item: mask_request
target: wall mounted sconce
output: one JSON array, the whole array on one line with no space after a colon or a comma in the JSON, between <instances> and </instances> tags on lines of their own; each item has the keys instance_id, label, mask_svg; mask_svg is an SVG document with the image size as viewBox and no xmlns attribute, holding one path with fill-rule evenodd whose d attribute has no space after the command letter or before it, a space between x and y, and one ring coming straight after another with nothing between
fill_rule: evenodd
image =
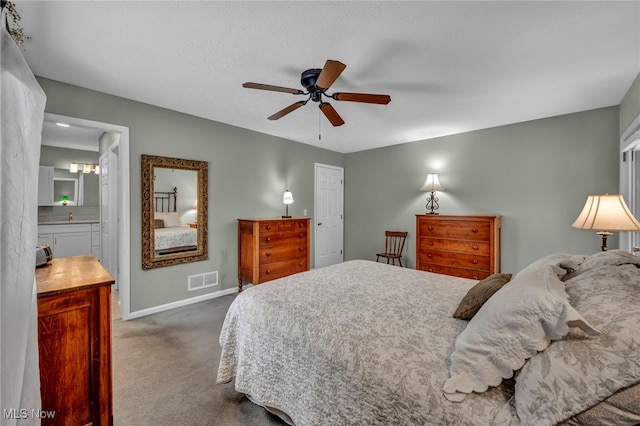
<instances>
[{"instance_id":1,"label":"wall mounted sconce","mask_svg":"<svg viewBox=\"0 0 640 426\"><path fill-rule=\"evenodd\" d=\"M76 173L78 172L80 167L82 167L83 174L84 173L89 173L93 170L95 174L99 174L99 164L93 163L83 163L71 162L69 167L69 171L72 173Z\"/></svg>"},{"instance_id":2,"label":"wall mounted sconce","mask_svg":"<svg viewBox=\"0 0 640 426\"><path fill-rule=\"evenodd\" d=\"M67 206L68 205L69 197L67 195L63 195L61 199L61 202L63 206Z\"/></svg>"},{"instance_id":3,"label":"wall mounted sconce","mask_svg":"<svg viewBox=\"0 0 640 426\"><path fill-rule=\"evenodd\" d=\"M640 231L640 224L635 218L628 208L623 198L622 194L604 194L600 195L589 195L582 211L572 225L575 228L582 229L599 230L596 233L602 237L602 243L601 247L602 251L607 251L607 237L613 235L611 231Z\"/></svg>"},{"instance_id":4,"label":"wall mounted sconce","mask_svg":"<svg viewBox=\"0 0 640 426\"><path fill-rule=\"evenodd\" d=\"M290 203L291 205L294 201L292 193L288 190L287 189L284 193L283 198L283 203L284 203L286 207L286 211L284 216L281 217L283 218L291 218L288 213L288 207Z\"/></svg>"},{"instance_id":5,"label":"wall mounted sconce","mask_svg":"<svg viewBox=\"0 0 640 426\"><path fill-rule=\"evenodd\" d=\"M438 199L435 195L436 191L442 191L444 190L439 181L438 174L428 174L426 178L424 183L420 189L422 191L430 191L427 201L426 207L428 211L427 214L439 214L434 211L439 208Z\"/></svg>"}]
</instances>

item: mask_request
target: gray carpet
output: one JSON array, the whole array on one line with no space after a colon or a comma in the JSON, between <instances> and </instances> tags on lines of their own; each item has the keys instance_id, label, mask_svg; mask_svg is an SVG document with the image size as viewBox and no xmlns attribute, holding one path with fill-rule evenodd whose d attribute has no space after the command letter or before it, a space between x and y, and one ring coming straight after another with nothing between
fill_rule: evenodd
<instances>
[{"instance_id":1,"label":"gray carpet","mask_svg":"<svg viewBox=\"0 0 640 426\"><path fill-rule=\"evenodd\" d=\"M220 353L219 335L226 312L235 295L231 295L129 321L114 319L112 323L114 422L115 426L170 425L285 425L282 421L249 401L242 395L235 392L233 383L222 385L215 384Z\"/></svg>"}]
</instances>

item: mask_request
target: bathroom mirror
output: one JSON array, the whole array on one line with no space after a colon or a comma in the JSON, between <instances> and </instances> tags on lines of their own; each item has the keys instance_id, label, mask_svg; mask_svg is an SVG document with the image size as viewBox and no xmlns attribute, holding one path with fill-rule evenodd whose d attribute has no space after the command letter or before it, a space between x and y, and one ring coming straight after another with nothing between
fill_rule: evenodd
<instances>
[{"instance_id":1,"label":"bathroom mirror","mask_svg":"<svg viewBox=\"0 0 640 426\"><path fill-rule=\"evenodd\" d=\"M142 155L141 159L142 171L141 175L142 191L142 269L148 269L204 260L208 259L208 162L147 155Z\"/></svg>"},{"instance_id":2,"label":"bathroom mirror","mask_svg":"<svg viewBox=\"0 0 640 426\"><path fill-rule=\"evenodd\" d=\"M83 205L81 200L78 197L78 179L70 178L53 178L53 184L54 192L53 199L54 201L53 206L79 206Z\"/></svg>"}]
</instances>

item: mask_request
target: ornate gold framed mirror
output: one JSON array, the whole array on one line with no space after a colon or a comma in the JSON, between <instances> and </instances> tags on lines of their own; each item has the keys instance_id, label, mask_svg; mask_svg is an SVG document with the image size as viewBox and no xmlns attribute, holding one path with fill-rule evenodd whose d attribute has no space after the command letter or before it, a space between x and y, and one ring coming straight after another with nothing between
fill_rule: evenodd
<instances>
[{"instance_id":1,"label":"ornate gold framed mirror","mask_svg":"<svg viewBox=\"0 0 640 426\"><path fill-rule=\"evenodd\" d=\"M208 162L147 155L141 155L142 171L141 175L142 191L142 270L204 260L208 259Z\"/></svg>"}]
</instances>

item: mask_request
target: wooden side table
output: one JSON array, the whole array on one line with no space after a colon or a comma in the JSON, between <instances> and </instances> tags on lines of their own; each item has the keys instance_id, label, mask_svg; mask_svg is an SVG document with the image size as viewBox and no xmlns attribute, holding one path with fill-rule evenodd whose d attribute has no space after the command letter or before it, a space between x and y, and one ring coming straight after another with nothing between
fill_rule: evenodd
<instances>
[{"instance_id":1,"label":"wooden side table","mask_svg":"<svg viewBox=\"0 0 640 426\"><path fill-rule=\"evenodd\" d=\"M42 407L46 411L55 411L55 423L61 425L113 425L113 411L111 355L111 286L115 281L92 254L62 258L55 258L49 263L36 269L36 277L38 308L38 336Z\"/></svg>"}]
</instances>

